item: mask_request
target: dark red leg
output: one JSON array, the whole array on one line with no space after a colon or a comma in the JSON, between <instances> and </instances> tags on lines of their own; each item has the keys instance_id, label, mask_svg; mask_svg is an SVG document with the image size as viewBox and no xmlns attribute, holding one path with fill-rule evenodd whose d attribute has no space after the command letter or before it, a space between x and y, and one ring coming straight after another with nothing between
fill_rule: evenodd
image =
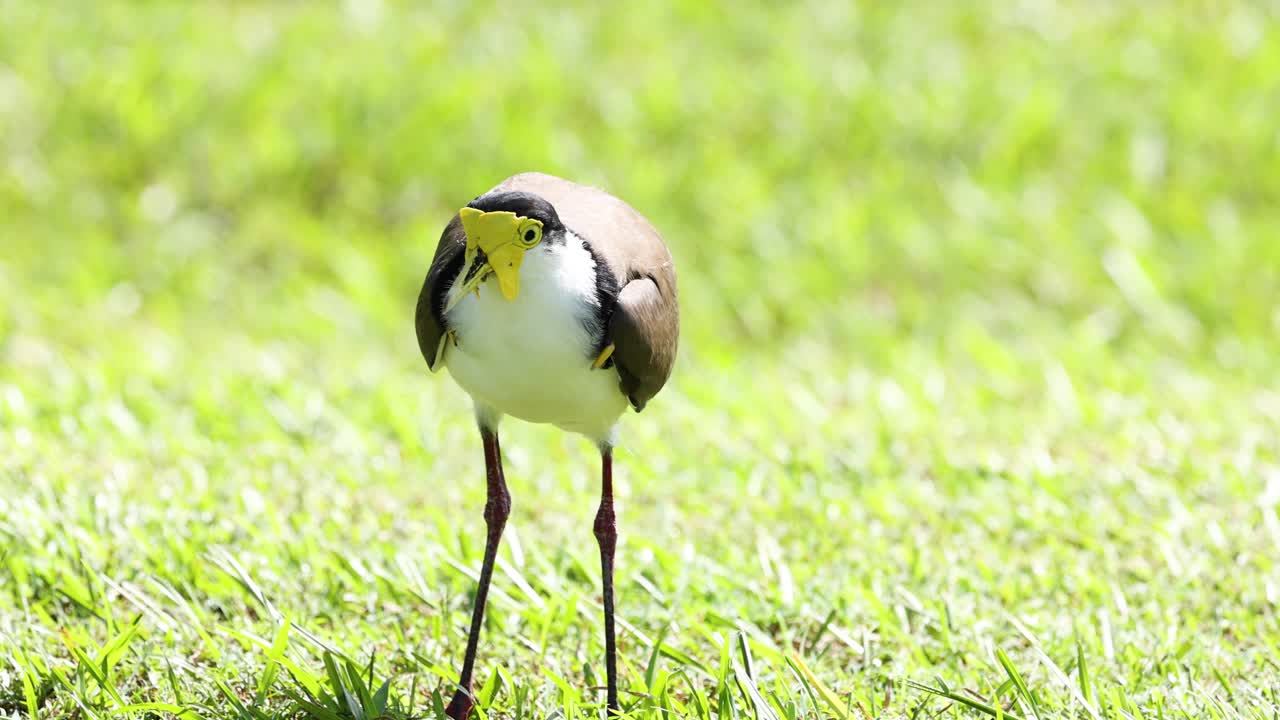
<instances>
[{"instance_id":1,"label":"dark red leg","mask_svg":"<svg viewBox=\"0 0 1280 720\"><path fill-rule=\"evenodd\" d=\"M602 479L601 500L594 524L594 533L600 549L603 584L603 593L607 687L607 701L610 714L617 714L619 710L616 658L615 623L614 618L614 585L613 580L614 558L617 542L616 519L613 504L612 465L612 449L607 447L602 450Z\"/></svg>"},{"instance_id":2,"label":"dark red leg","mask_svg":"<svg viewBox=\"0 0 1280 720\"><path fill-rule=\"evenodd\" d=\"M510 512L510 499L502 469L501 453L497 432L482 429L487 481L487 500L484 512L487 529L486 547L478 584L474 600L471 624L459 685L446 711L447 715L454 720L466 720L470 714L474 704L470 693L473 672L486 601L501 536Z\"/></svg>"}]
</instances>

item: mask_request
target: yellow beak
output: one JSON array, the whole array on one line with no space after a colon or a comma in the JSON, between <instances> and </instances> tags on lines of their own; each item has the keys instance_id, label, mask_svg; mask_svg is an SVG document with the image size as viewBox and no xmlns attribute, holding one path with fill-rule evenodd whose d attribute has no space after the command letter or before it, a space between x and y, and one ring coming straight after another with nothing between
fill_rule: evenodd
<instances>
[{"instance_id":1,"label":"yellow beak","mask_svg":"<svg viewBox=\"0 0 1280 720\"><path fill-rule=\"evenodd\" d=\"M484 212L465 206L459 212L467 242L464 261L463 282L460 291L454 294L445 308L446 312L470 292L477 290L490 272L497 276L499 287L504 298L509 301L516 299L519 291L519 272L525 250L518 241L521 224L520 218L511 212Z\"/></svg>"}]
</instances>

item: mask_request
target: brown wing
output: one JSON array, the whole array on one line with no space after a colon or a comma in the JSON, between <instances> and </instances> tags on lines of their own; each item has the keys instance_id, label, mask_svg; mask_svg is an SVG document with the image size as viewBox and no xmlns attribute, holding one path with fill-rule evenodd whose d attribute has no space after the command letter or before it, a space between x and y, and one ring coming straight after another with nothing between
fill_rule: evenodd
<instances>
[{"instance_id":1,"label":"brown wing","mask_svg":"<svg viewBox=\"0 0 1280 720\"><path fill-rule=\"evenodd\" d=\"M650 399L663 387L673 368L678 342L678 309L674 297L664 297L660 286L653 278L643 277L627 283L619 293L616 306L609 322L608 334L615 347L612 357L620 378L620 386L637 412L642 410Z\"/></svg>"},{"instance_id":2,"label":"brown wing","mask_svg":"<svg viewBox=\"0 0 1280 720\"><path fill-rule=\"evenodd\" d=\"M435 371L438 359L437 355L441 340L447 330L443 317L443 307L449 284L460 272L465 253L466 241L460 218L455 214L442 233L431 265L418 298L415 315L416 334L421 352L430 369Z\"/></svg>"},{"instance_id":3,"label":"brown wing","mask_svg":"<svg viewBox=\"0 0 1280 720\"><path fill-rule=\"evenodd\" d=\"M524 173L507 179L494 190L522 190L540 195L553 204L565 225L588 240L610 267L618 281L620 291L608 327L608 342L614 343L613 361L619 375L621 388L638 412L663 387L673 369L678 345L679 319L676 277L670 253L658 232L643 216L625 202L601 190L540 173Z\"/></svg>"}]
</instances>

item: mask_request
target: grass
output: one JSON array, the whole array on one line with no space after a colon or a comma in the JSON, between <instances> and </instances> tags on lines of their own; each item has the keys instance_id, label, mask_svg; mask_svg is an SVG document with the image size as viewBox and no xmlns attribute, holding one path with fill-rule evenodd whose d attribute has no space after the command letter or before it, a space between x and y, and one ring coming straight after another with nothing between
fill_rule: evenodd
<instances>
[{"instance_id":1,"label":"grass","mask_svg":"<svg viewBox=\"0 0 1280 720\"><path fill-rule=\"evenodd\" d=\"M412 336L412 307L444 218L509 173L536 168L608 187L640 208L666 233L678 264L685 307L678 374L643 414L625 418L619 456L622 701L633 718L1273 718L1280 709L1280 393L1275 384L1280 323L1279 28L1274 7L1242 3L744 4L722 13L694 1L611 10L589 4L499 8L470 3L36 3L0 0L0 403L0 715L36 718L435 718L456 677L483 540L481 456L466 397L444 377L428 376ZM599 717L604 695L598 569L591 533L597 462L585 441L508 421L503 438L514 505L482 640L477 682L487 718Z\"/></svg>"}]
</instances>

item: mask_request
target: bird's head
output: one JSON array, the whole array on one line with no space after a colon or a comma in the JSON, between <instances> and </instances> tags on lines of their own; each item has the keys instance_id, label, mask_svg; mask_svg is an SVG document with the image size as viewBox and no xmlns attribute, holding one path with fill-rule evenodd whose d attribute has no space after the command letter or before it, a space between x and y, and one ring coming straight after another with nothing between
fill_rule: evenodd
<instances>
[{"instance_id":1,"label":"bird's head","mask_svg":"<svg viewBox=\"0 0 1280 720\"><path fill-rule=\"evenodd\" d=\"M546 242L560 241L563 237L564 228L552 204L538 195L525 192L499 192L480 196L458 212L466 238L466 248L462 273L459 277L460 290L452 295L445 309L446 313L463 297L476 290L492 275L496 277L502 296L509 301L515 300L519 292L520 267L526 253Z\"/></svg>"}]
</instances>

